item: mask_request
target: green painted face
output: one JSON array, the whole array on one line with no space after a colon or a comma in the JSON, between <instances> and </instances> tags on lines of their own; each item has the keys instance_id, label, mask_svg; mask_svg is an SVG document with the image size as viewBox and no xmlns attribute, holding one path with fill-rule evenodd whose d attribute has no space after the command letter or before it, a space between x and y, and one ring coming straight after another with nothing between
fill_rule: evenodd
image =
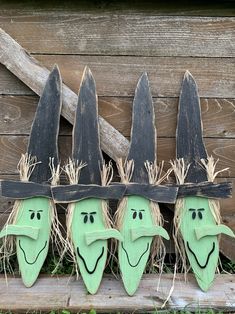
<instances>
[{"instance_id":1,"label":"green painted face","mask_svg":"<svg viewBox=\"0 0 235 314\"><path fill-rule=\"evenodd\" d=\"M207 198L197 197L184 197L184 209L182 209L182 218L180 228L184 241L187 255L191 266L194 272L199 285L203 291L207 291L211 285L213 281L215 272L217 266L219 254L219 248L217 236L213 235L204 236L199 240L197 239L195 230L212 226L216 226L216 222L211 211L209 206L209 202Z\"/></svg>"},{"instance_id":2,"label":"green painted face","mask_svg":"<svg viewBox=\"0 0 235 314\"><path fill-rule=\"evenodd\" d=\"M105 230L105 225L103 220L102 211L102 201L99 199L92 198L84 200L75 203L75 207L73 213L71 229L73 243L76 254L77 260L81 274L88 291L92 294L96 293L100 284L105 266L107 257L107 240L100 239L91 243L90 245L87 245L86 238L87 233L95 232Z\"/></svg>"},{"instance_id":3,"label":"green painted face","mask_svg":"<svg viewBox=\"0 0 235 314\"><path fill-rule=\"evenodd\" d=\"M138 287L141 278L147 263L149 257L150 249L152 241L152 236L144 236L137 239L133 242L131 235L131 230L142 227L150 227L154 226L150 206L150 201L140 196L129 196L127 199L127 206L126 208L122 227L120 231L124 239L123 242L119 243L119 248L118 252L120 268L124 285L126 290L129 295L133 295Z\"/></svg>"},{"instance_id":4,"label":"green painted face","mask_svg":"<svg viewBox=\"0 0 235 314\"><path fill-rule=\"evenodd\" d=\"M27 199L20 202L20 206L18 212L15 224L18 226L28 226L40 229L36 240L33 239L26 236L22 235L16 237L17 255L20 270L23 282L28 287L32 286L36 280L47 255L49 246L49 242L51 227L51 209L50 200L46 198L40 197L32 197L34 198Z\"/></svg>"}]
</instances>

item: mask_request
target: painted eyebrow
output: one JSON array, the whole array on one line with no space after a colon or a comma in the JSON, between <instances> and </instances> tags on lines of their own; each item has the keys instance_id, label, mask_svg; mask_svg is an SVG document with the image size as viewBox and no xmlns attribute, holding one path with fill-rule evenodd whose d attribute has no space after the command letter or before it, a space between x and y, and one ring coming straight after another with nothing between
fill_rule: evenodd
<instances>
[{"instance_id":1,"label":"painted eyebrow","mask_svg":"<svg viewBox=\"0 0 235 314\"><path fill-rule=\"evenodd\" d=\"M142 212L146 210L143 209L140 210L136 209L130 209L133 211L139 211Z\"/></svg>"},{"instance_id":2,"label":"painted eyebrow","mask_svg":"<svg viewBox=\"0 0 235 314\"><path fill-rule=\"evenodd\" d=\"M43 212L43 210L39 210L36 212Z\"/></svg>"},{"instance_id":3,"label":"painted eyebrow","mask_svg":"<svg viewBox=\"0 0 235 314\"><path fill-rule=\"evenodd\" d=\"M204 208L200 208L196 210L200 211L204 211L206 209Z\"/></svg>"},{"instance_id":4,"label":"painted eyebrow","mask_svg":"<svg viewBox=\"0 0 235 314\"><path fill-rule=\"evenodd\" d=\"M89 213L85 212L81 212L82 215L87 215Z\"/></svg>"},{"instance_id":5,"label":"painted eyebrow","mask_svg":"<svg viewBox=\"0 0 235 314\"><path fill-rule=\"evenodd\" d=\"M197 209L189 208L189 211L195 211Z\"/></svg>"},{"instance_id":6,"label":"painted eyebrow","mask_svg":"<svg viewBox=\"0 0 235 314\"><path fill-rule=\"evenodd\" d=\"M35 212L35 210L28 210L31 212Z\"/></svg>"},{"instance_id":7,"label":"painted eyebrow","mask_svg":"<svg viewBox=\"0 0 235 314\"><path fill-rule=\"evenodd\" d=\"M138 211L143 212L146 210L142 209Z\"/></svg>"},{"instance_id":8,"label":"painted eyebrow","mask_svg":"<svg viewBox=\"0 0 235 314\"><path fill-rule=\"evenodd\" d=\"M91 212L88 214L92 215L98 213L96 212Z\"/></svg>"}]
</instances>

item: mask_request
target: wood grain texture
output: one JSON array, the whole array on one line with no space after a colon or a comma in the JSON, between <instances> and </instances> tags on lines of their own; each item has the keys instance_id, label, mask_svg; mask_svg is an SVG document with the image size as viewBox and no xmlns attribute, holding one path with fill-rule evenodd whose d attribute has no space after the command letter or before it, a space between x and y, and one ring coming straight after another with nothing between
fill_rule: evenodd
<instances>
[{"instance_id":1,"label":"wood grain texture","mask_svg":"<svg viewBox=\"0 0 235 314\"><path fill-rule=\"evenodd\" d=\"M12 181L10 180L0 180L0 190L1 196L2 196L15 199L24 199L39 196L43 196L47 198L51 198L51 186L47 184L41 184L33 182Z\"/></svg>"},{"instance_id":2,"label":"wood grain texture","mask_svg":"<svg viewBox=\"0 0 235 314\"><path fill-rule=\"evenodd\" d=\"M76 161L81 162L86 165L81 171L77 182L73 183L90 184L94 184L101 185L101 176L100 169L102 169L104 162L100 144L100 139L98 115L98 106L95 80L90 70L87 66L83 73L83 78L80 86L73 130L72 139L72 159Z\"/></svg>"},{"instance_id":3,"label":"wood grain texture","mask_svg":"<svg viewBox=\"0 0 235 314\"><path fill-rule=\"evenodd\" d=\"M51 157L55 168L55 170L59 163L58 146L58 139L60 119L62 104L62 81L58 67L55 65L47 80L38 104L32 126L27 149L27 153L31 156L36 156L37 161L31 174L29 180L33 182L42 183L48 183L52 175L49 165Z\"/></svg>"},{"instance_id":4,"label":"wood grain texture","mask_svg":"<svg viewBox=\"0 0 235 314\"><path fill-rule=\"evenodd\" d=\"M208 58L186 57L148 57L102 56L43 55L34 55L35 58L48 68L52 68L56 62L59 66L64 83L76 93L80 84L84 67L89 66L94 76L97 83L97 92L98 96L133 96L136 84L139 77L142 72L146 71L149 77L151 90L154 97L178 97L181 83L184 72L188 69L192 73L198 84L200 97L227 98L235 98L235 86L233 70L234 68L234 58ZM24 95L33 93L27 88L22 88L21 84L0 65L0 94L19 94ZM39 93L41 89L28 79L25 84L31 84L32 89ZM63 98L73 112L74 106L67 100ZM67 98L68 97L71 93L68 91ZM45 81L46 77L41 82L41 84ZM43 76L48 75L43 72ZM28 73L32 78L32 73ZM38 80L41 79L39 74Z\"/></svg>"},{"instance_id":5,"label":"wood grain texture","mask_svg":"<svg viewBox=\"0 0 235 314\"><path fill-rule=\"evenodd\" d=\"M99 291L96 295L88 295L81 279L76 281L74 277L65 277L49 278L45 276L40 276L34 286L29 289L24 287L20 278L16 278L8 277L8 286L6 286L5 278L1 275L0 282L0 294L1 292L0 307L3 310L13 310L18 312L16 313L36 310L47 311L52 309L57 310L65 309L73 311L88 311L93 308L98 312L116 312L118 310L122 312L142 312L146 313L152 311L160 310L169 293L172 283L172 274L167 274L162 275L159 291L157 289L159 276L151 274L152 275L144 275L138 290L134 296L130 297L126 294L122 285L121 280L118 280L111 276L105 276L102 281ZM175 288L166 306L165 310L173 309L178 310L184 309L191 310L203 309L208 308L230 312L235 310L235 301L234 296L235 282L234 275L217 275L214 283L211 289L206 293L202 292L198 287L193 276L190 273L188 282L185 283L182 274L177 274L175 282Z\"/></svg>"},{"instance_id":6,"label":"wood grain texture","mask_svg":"<svg viewBox=\"0 0 235 314\"><path fill-rule=\"evenodd\" d=\"M128 14L116 13L93 13L57 11L39 11L36 16L29 11L26 11L24 16L18 11L7 11L5 15L0 17L0 21L1 27L20 43L23 47L32 53L67 54L112 55L157 56L180 56L219 57L235 57L235 52L234 33L235 21L235 17L199 17L159 16L149 13L132 13Z\"/></svg>"},{"instance_id":7,"label":"wood grain texture","mask_svg":"<svg viewBox=\"0 0 235 314\"><path fill-rule=\"evenodd\" d=\"M131 183L126 185L126 188L125 195L130 196L132 195L141 196L150 200L154 202L161 203L165 203L174 204L176 201L178 189L178 187L174 186L170 186L170 187L162 185L153 185L137 183Z\"/></svg>"},{"instance_id":8,"label":"wood grain texture","mask_svg":"<svg viewBox=\"0 0 235 314\"><path fill-rule=\"evenodd\" d=\"M1 25L24 46L33 52L37 52L39 47L51 54L53 50L62 53L66 53L85 54L81 56L46 56L36 56L50 68L58 60L62 69L63 78L76 94L84 66L89 64L98 84L99 104L100 114L120 132L127 137L130 133L132 100L136 83L142 71L148 70L151 88L155 97L154 101L158 132L161 144L158 149L159 159L164 158L168 160L174 156L174 139L164 139L164 137L175 137L177 105L179 93L182 76L186 68L191 71L198 83L200 97L208 97L201 100L204 132L210 152L214 150L215 154L222 159L222 164L232 168L232 172L223 174L226 176L233 175L234 169L233 138L235 138L234 83L234 58L224 58L234 56L234 18L190 17L155 17L162 14L215 15L234 15L234 8L225 9L224 2L219 6L213 2L213 10L208 9L208 4L203 4L203 10L197 7L188 8L178 2L172 9L162 8L154 10L153 5L147 6L146 2L141 5L141 10L150 10L144 14L137 12L112 12L103 10L112 7L114 2L107 4L102 3L102 8L98 7L98 11L78 13L74 8L75 4L68 1L61 7L58 3L42 8L42 3L34 3L30 6L22 2L1 4ZM0 94L4 95L0 98L0 134L10 135L28 135L36 107L31 105L31 99L35 99L35 105L38 100L34 93L0 64ZM9 177L13 178L21 152L24 153L27 142L26 137L12 138L1 138L3 145L1 145L0 164L5 173L12 173ZM230 225L235 222L234 211L234 192L233 199L222 200L221 204L224 223ZM235 260L235 242L222 236L222 252ZM67 138L61 139L61 152L63 162L67 157L66 151L71 152L71 141ZM60 133L67 136L71 133L72 128L64 119ZM0 198L0 211L5 211L12 201ZM118 27L122 32L106 27L99 17L104 16L108 24ZM77 17L81 15L86 27L78 23ZM118 22L128 20L130 25L118 25ZM136 32L139 28L146 30L145 34ZM101 37L92 38L93 32ZM137 29L133 29L133 20L137 25ZM139 22L135 21L136 16L141 16ZM89 26L88 16L93 17ZM43 33L42 29L47 29L47 36ZM164 24L169 33L164 33ZM126 54L136 55L132 57L125 57ZM3 163L10 166L8 171ZM148 20L152 28L144 22ZM23 95L15 98L10 95ZM111 56L104 55L109 51ZM132 30L129 34L124 30ZM98 14L97 22L94 16ZM116 46L114 40L119 40ZM1 178L8 177L2 174ZM104 131L109 131L109 126ZM71 38L70 42L65 38ZM212 58L216 56L223 58ZM159 57L149 57L154 55Z\"/></svg>"},{"instance_id":9,"label":"wood grain texture","mask_svg":"<svg viewBox=\"0 0 235 314\"><path fill-rule=\"evenodd\" d=\"M16 136L12 135L8 136L2 135L0 137L0 149L1 153L0 158L0 173L5 174L12 174L16 173L17 165L19 161L21 154L25 153L28 140L28 136ZM219 158L218 169L229 167L230 169L224 172L219 176L228 177L235 177L235 139L205 138L205 142L207 149L209 155L213 154L216 159ZM175 158L175 138L170 138L158 137L158 146L157 150L158 152L157 156L158 162L165 160L165 169L169 168L169 164L168 161ZM71 136L59 136L59 153L62 165L67 161L68 157L71 156ZM123 157L126 155L122 155Z\"/></svg>"},{"instance_id":10,"label":"wood grain texture","mask_svg":"<svg viewBox=\"0 0 235 314\"><path fill-rule=\"evenodd\" d=\"M134 164L132 175L130 179L131 182L140 183L149 183L149 177L145 165L146 160L152 163L156 161L156 150L157 132L155 126L155 120L153 103L151 94L150 90L148 77L146 72L144 72L139 79L135 90L135 94L133 102L132 113L132 122L130 138L130 145L128 153L127 160L133 160Z\"/></svg>"},{"instance_id":11,"label":"wood grain texture","mask_svg":"<svg viewBox=\"0 0 235 314\"><path fill-rule=\"evenodd\" d=\"M178 159L183 158L186 166L189 165L188 171L185 176L185 183L196 183L203 182L207 181L207 176L206 169L202 167L199 163L201 159L207 159L207 153L203 137L202 130L203 126L201 118L201 112L200 101L198 92L198 88L195 80L189 71L186 71L182 82L179 99L178 114L177 120L176 139L176 156Z\"/></svg>"},{"instance_id":12,"label":"wood grain texture","mask_svg":"<svg viewBox=\"0 0 235 314\"><path fill-rule=\"evenodd\" d=\"M179 185L178 197L195 196L205 197L215 199L225 199L231 197L232 197L232 183L226 182L215 184L211 182L205 182L195 183L189 184Z\"/></svg>"},{"instance_id":13,"label":"wood grain texture","mask_svg":"<svg viewBox=\"0 0 235 314\"><path fill-rule=\"evenodd\" d=\"M119 200L123 197L126 187L124 184L113 185L105 186L101 186L93 184L86 184L88 185L80 184L75 184L71 185L65 185L53 186L52 191L53 199L55 203L64 203L75 202L86 199L91 198L95 198L107 200L110 199L115 200L113 199Z\"/></svg>"},{"instance_id":14,"label":"wood grain texture","mask_svg":"<svg viewBox=\"0 0 235 314\"><path fill-rule=\"evenodd\" d=\"M1 110L0 117L0 134L13 134L28 135L30 130L38 101L38 96L6 96L0 96L0 106ZM235 138L235 99L200 98L201 106L203 126L203 133L204 137ZM100 115L112 125L116 129L126 137L130 136L131 118L133 97L99 97L98 102L98 107ZM153 98L153 102L155 110L155 117L158 136L163 137L174 137L176 132L177 109L178 105L178 98ZM60 129L60 135L69 135L72 131L72 125L62 118Z\"/></svg>"},{"instance_id":15,"label":"wood grain texture","mask_svg":"<svg viewBox=\"0 0 235 314\"><path fill-rule=\"evenodd\" d=\"M48 69L40 65L38 61L31 56L12 38L1 29L0 30L0 62L9 70L14 74L35 92L39 95L41 95L49 73ZM105 120L101 117L99 118L101 141L101 147L109 156L115 160L119 155L128 149L128 141L115 129ZM73 123L74 119L74 113L78 98L76 94L65 85L63 83L62 88L62 99L63 105L62 110L62 114L69 122Z\"/></svg>"}]
</instances>

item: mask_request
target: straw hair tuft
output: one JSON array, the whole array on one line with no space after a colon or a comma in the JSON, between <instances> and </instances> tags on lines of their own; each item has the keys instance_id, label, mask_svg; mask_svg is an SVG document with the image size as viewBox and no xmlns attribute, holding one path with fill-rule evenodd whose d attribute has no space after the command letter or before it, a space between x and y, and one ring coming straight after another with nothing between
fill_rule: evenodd
<instances>
[{"instance_id":1,"label":"straw hair tuft","mask_svg":"<svg viewBox=\"0 0 235 314\"><path fill-rule=\"evenodd\" d=\"M60 177L61 171L60 165L59 163L56 167L54 161L54 156L53 158L49 158L49 166L51 173L51 175L50 182L52 186L55 186L59 184Z\"/></svg>"},{"instance_id":2,"label":"straw hair tuft","mask_svg":"<svg viewBox=\"0 0 235 314\"><path fill-rule=\"evenodd\" d=\"M134 170L134 160L126 160L124 163L123 159L119 158L118 158L116 163L119 175L122 183L127 184L129 183L132 177Z\"/></svg>"},{"instance_id":3,"label":"straw hair tuft","mask_svg":"<svg viewBox=\"0 0 235 314\"><path fill-rule=\"evenodd\" d=\"M226 168L216 171L215 170L216 167L218 162L219 162L219 159L215 160L213 156L210 156L206 159L201 159L201 163L202 167L204 167L207 173L207 177L209 182L214 182L215 179L218 175L219 174L225 171L228 171L229 169L230 168Z\"/></svg>"},{"instance_id":4,"label":"straw hair tuft","mask_svg":"<svg viewBox=\"0 0 235 314\"><path fill-rule=\"evenodd\" d=\"M133 160L129 160L123 161L123 159L122 158L118 158L116 163L118 171L121 181L121 183L128 184L130 181L132 177L134 170L134 162ZM127 197L123 197L123 199L119 202L117 210L115 213L114 219L116 227L120 230L123 223L123 219L125 214L125 209L127 205Z\"/></svg>"},{"instance_id":5,"label":"straw hair tuft","mask_svg":"<svg viewBox=\"0 0 235 314\"><path fill-rule=\"evenodd\" d=\"M28 182L30 178L30 177L34 170L37 164L42 163L39 161L38 163L36 156L31 156L30 154L26 153L24 154L22 154L21 157L17 166L17 170L18 170L20 176L20 180L24 182Z\"/></svg>"},{"instance_id":6,"label":"straw hair tuft","mask_svg":"<svg viewBox=\"0 0 235 314\"><path fill-rule=\"evenodd\" d=\"M68 163L65 165L63 170L66 174L68 178L70 184L78 184L79 179L80 175L81 169L86 166L86 163L83 163L81 160L80 164L76 159L76 161L69 158Z\"/></svg>"},{"instance_id":7,"label":"straw hair tuft","mask_svg":"<svg viewBox=\"0 0 235 314\"><path fill-rule=\"evenodd\" d=\"M113 178L113 169L111 161L110 161L108 165L104 164L102 165L101 172L101 185L104 186L108 186L111 182ZM103 221L105 225L106 228L111 228L113 224L111 217L109 213L109 208L108 201L104 200L101 200L102 210Z\"/></svg>"},{"instance_id":8,"label":"straw hair tuft","mask_svg":"<svg viewBox=\"0 0 235 314\"><path fill-rule=\"evenodd\" d=\"M149 182L149 184L154 185L159 185L166 180L168 180L169 176L172 171L172 168L168 169L167 172L164 173L163 169L164 165L164 161L163 161L160 163L158 165L156 160L153 162L146 161L144 164L148 174Z\"/></svg>"},{"instance_id":9,"label":"straw hair tuft","mask_svg":"<svg viewBox=\"0 0 235 314\"><path fill-rule=\"evenodd\" d=\"M185 160L182 158L178 158L180 159L171 160L170 162L173 172L174 172L177 183L181 185L184 184L185 180L185 179L187 176L188 171L190 166L190 163L186 165Z\"/></svg>"}]
</instances>

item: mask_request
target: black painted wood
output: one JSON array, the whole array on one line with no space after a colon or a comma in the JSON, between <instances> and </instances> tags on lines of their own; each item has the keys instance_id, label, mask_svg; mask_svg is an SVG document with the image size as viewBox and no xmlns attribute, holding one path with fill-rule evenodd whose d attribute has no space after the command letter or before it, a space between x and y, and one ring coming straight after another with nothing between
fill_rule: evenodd
<instances>
[{"instance_id":1,"label":"black painted wood","mask_svg":"<svg viewBox=\"0 0 235 314\"><path fill-rule=\"evenodd\" d=\"M174 204L176 201L178 191L178 187L174 186L153 185L145 184L131 183L127 185L126 186L125 196L135 195L144 197L152 201L158 202L161 203L167 203Z\"/></svg>"},{"instance_id":2,"label":"black painted wood","mask_svg":"<svg viewBox=\"0 0 235 314\"><path fill-rule=\"evenodd\" d=\"M134 159L134 170L133 175L131 179L132 182L148 183L148 175L146 170L144 164L147 160L151 162L155 161L156 155L156 131L154 121L155 118L154 113L152 98L150 90L148 78L147 73L143 73L138 82L135 92L134 101L133 100L132 118L131 141L128 156L128 160Z\"/></svg>"},{"instance_id":3,"label":"black painted wood","mask_svg":"<svg viewBox=\"0 0 235 314\"><path fill-rule=\"evenodd\" d=\"M58 67L56 65L50 74L48 78L41 97L40 98L31 131L31 133L27 151L32 156L36 156L39 162L36 166L30 178L30 181L40 183L47 182L51 177L51 172L49 166L49 157L53 158L56 166L58 163L58 147L57 143L59 128L60 113L62 104L61 90L62 86L61 79Z\"/></svg>"},{"instance_id":4,"label":"black painted wood","mask_svg":"<svg viewBox=\"0 0 235 314\"><path fill-rule=\"evenodd\" d=\"M201 158L205 159L207 158L207 154L202 135L202 125L201 116L200 101L198 93L198 89L195 81L191 74L187 70L183 79L180 95L179 101L178 118L178 122L176 134L176 154L177 158L184 158L186 165L191 164L186 178L184 182L193 183L197 183L207 181L207 175L205 170L199 163Z\"/></svg>"},{"instance_id":5,"label":"black painted wood","mask_svg":"<svg viewBox=\"0 0 235 314\"><path fill-rule=\"evenodd\" d=\"M65 203L74 202L89 198L110 199L116 199L118 200L122 198L125 192L126 186L123 184L113 185L107 186L91 185L87 185L77 184L75 185L70 185L58 186L52 187L52 191L53 199L56 203Z\"/></svg>"},{"instance_id":6,"label":"black painted wood","mask_svg":"<svg viewBox=\"0 0 235 314\"><path fill-rule=\"evenodd\" d=\"M78 103L76 113L75 122L73 130L73 141L72 156L74 160L82 161L88 165L82 169L79 180L79 183L84 184L101 184L100 169L103 163L103 159L100 144L98 121L97 99L95 82L90 70L87 66L84 71L79 93L78 98Z\"/></svg>"},{"instance_id":7,"label":"black painted wood","mask_svg":"<svg viewBox=\"0 0 235 314\"><path fill-rule=\"evenodd\" d=\"M210 198L215 199L232 197L232 182L225 182L217 184L215 184L211 182L201 182L203 183L199 183L179 185L178 196L179 197L194 196L198 196Z\"/></svg>"},{"instance_id":8,"label":"black painted wood","mask_svg":"<svg viewBox=\"0 0 235 314\"><path fill-rule=\"evenodd\" d=\"M6 197L17 199L24 199L39 196L48 197L46 198L51 198L51 186L49 185L36 183L32 182L12 181L5 180L1 180L0 183L0 195Z\"/></svg>"}]
</instances>

